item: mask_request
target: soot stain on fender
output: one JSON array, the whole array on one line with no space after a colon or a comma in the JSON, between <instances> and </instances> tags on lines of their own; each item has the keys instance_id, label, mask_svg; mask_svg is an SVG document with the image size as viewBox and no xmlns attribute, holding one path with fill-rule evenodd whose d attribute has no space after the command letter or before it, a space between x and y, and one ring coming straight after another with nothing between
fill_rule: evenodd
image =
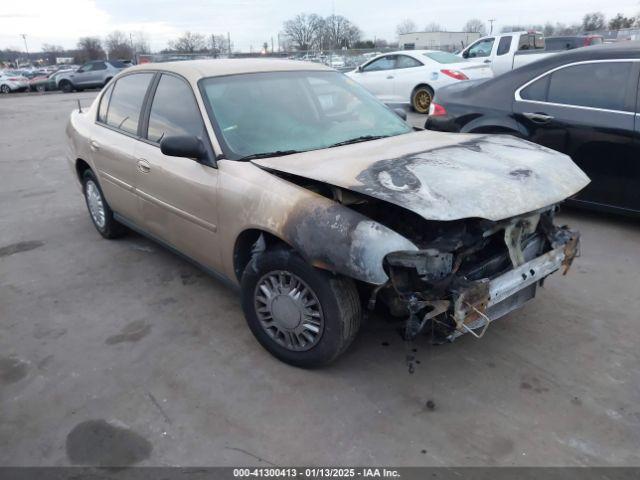
<instances>
[{"instance_id":1,"label":"soot stain on fender","mask_svg":"<svg viewBox=\"0 0 640 480\"><path fill-rule=\"evenodd\" d=\"M309 204L304 204L296 207L285 223L283 233L286 239L311 262L333 270L337 270L350 264L351 240L354 231L361 220L360 215L338 204L327 207Z\"/></svg>"},{"instance_id":2,"label":"soot stain on fender","mask_svg":"<svg viewBox=\"0 0 640 480\"><path fill-rule=\"evenodd\" d=\"M532 170L523 168L521 169L516 169L509 172L509 175L517 179L525 179L529 177L533 174Z\"/></svg>"}]
</instances>

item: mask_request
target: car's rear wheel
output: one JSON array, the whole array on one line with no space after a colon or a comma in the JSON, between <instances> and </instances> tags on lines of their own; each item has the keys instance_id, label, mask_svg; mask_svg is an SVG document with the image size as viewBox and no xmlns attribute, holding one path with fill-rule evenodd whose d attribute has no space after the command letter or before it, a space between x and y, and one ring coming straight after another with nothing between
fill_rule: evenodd
<instances>
[{"instance_id":1,"label":"car's rear wheel","mask_svg":"<svg viewBox=\"0 0 640 480\"><path fill-rule=\"evenodd\" d=\"M46 86L44 85L39 85L35 87L38 92L45 92L46 88Z\"/></svg>"},{"instance_id":2,"label":"car's rear wheel","mask_svg":"<svg viewBox=\"0 0 640 480\"><path fill-rule=\"evenodd\" d=\"M277 358L291 365L307 368L317 367L329 364L345 351L355 337L359 329L361 316L361 307L357 291L353 281L312 267L293 251L285 249L274 249L255 255L246 268L241 281L243 310L251 331L264 348Z\"/></svg>"},{"instance_id":3,"label":"car's rear wheel","mask_svg":"<svg viewBox=\"0 0 640 480\"><path fill-rule=\"evenodd\" d=\"M11 90L9 86L7 85L1 85L0 88L0 93L2 93L7 94L11 92Z\"/></svg>"},{"instance_id":4,"label":"car's rear wheel","mask_svg":"<svg viewBox=\"0 0 640 480\"><path fill-rule=\"evenodd\" d=\"M420 85L414 89L411 99L411 103L414 110L418 113L427 114L433 99L434 93L431 87L424 85Z\"/></svg>"},{"instance_id":5,"label":"car's rear wheel","mask_svg":"<svg viewBox=\"0 0 640 480\"><path fill-rule=\"evenodd\" d=\"M61 82L60 80L59 86L60 90L65 93L69 93L73 91L73 87L70 81L66 80L62 80Z\"/></svg>"},{"instance_id":6,"label":"car's rear wheel","mask_svg":"<svg viewBox=\"0 0 640 480\"><path fill-rule=\"evenodd\" d=\"M92 222L100 234L104 237L110 239L116 238L122 236L126 231L125 227L114 219L113 212L106 201L94 173L90 170L86 170L83 175L83 189L86 203Z\"/></svg>"}]
</instances>

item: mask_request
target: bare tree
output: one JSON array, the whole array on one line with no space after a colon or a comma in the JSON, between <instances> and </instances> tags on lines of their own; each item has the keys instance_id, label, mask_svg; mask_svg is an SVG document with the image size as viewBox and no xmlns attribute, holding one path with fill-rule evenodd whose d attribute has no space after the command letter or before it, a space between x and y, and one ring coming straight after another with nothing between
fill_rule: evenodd
<instances>
[{"instance_id":1,"label":"bare tree","mask_svg":"<svg viewBox=\"0 0 640 480\"><path fill-rule=\"evenodd\" d=\"M131 36L129 37L121 31L116 30L110 33L106 38L105 43L106 49L110 59L132 59L134 55Z\"/></svg>"},{"instance_id":2,"label":"bare tree","mask_svg":"<svg viewBox=\"0 0 640 480\"><path fill-rule=\"evenodd\" d=\"M551 22L547 22L544 26L542 31L544 36L546 37L551 36L554 34L555 30L555 28Z\"/></svg>"},{"instance_id":3,"label":"bare tree","mask_svg":"<svg viewBox=\"0 0 640 480\"><path fill-rule=\"evenodd\" d=\"M612 30L617 30L625 28L630 28L635 24L636 19L632 17L625 17L622 13L618 13L615 17L610 20L608 24L608 28Z\"/></svg>"},{"instance_id":4,"label":"bare tree","mask_svg":"<svg viewBox=\"0 0 640 480\"><path fill-rule=\"evenodd\" d=\"M147 36L144 32L139 31L132 34L133 41L133 45L134 53L142 54L146 54L151 53L151 49L149 40Z\"/></svg>"},{"instance_id":5,"label":"bare tree","mask_svg":"<svg viewBox=\"0 0 640 480\"><path fill-rule=\"evenodd\" d=\"M219 35L211 34L208 39L208 45L210 53L215 57L219 56L219 55L228 53L229 51L228 38L224 35Z\"/></svg>"},{"instance_id":6,"label":"bare tree","mask_svg":"<svg viewBox=\"0 0 640 480\"><path fill-rule=\"evenodd\" d=\"M198 33L194 33L187 31L175 41L170 41L168 45L170 50L181 53L191 53L200 52L206 50L206 41L204 35Z\"/></svg>"},{"instance_id":7,"label":"bare tree","mask_svg":"<svg viewBox=\"0 0 640 480\"><path fill-rule=\"evenodd\" d=\"M410 19L406 19L402 21L397 25L396 30L397 35L405 34L415 32L417 29L415 22Z\"/></svg>"},{"instance_id":8,"label":"bare tree","mask_svg":"<svg viewBox=\"0 0 640 480\"><path fill-rule=\"evenodd\" d=\"M592 31L601 30L605 28L606 23L604 14L600 12L592 12L584 15L582 22L582 29L587 32Z\"/></svg>"},{"instance_id":9,"label":"bare tree","mask_svg":"<svg viewBox=\"0 0 640 480\"><path fill-rule=\"evenodd\" d=\"M104 59L105 57L105 53L100 39L96 37L83 37L78 40L77 47L77 51L75 57L75 61L78 63L83 63L89 60Z\"/></svg>"},{"instance_id":10,"label":"bare tree","mask_svg":"<svg viewBox=\"0 0 640 480\"><path fill-rule=\"evenodd\" d=\"M56 57L63 56L65 50L62 46L50 44L43 44L41 49L46 60L47 64L56 64Z\"/></svg>"},{"instance_id":11,"label":"bare tree","mask_svg":"<svg viewBox=\"0 0 640 480\"><path fill-rule=\"evenodd\" d=\"M312 48L321 35L323 29L324 23L323 19L319 16L315 14L297 14L293 19L285 21L283 25L283 32L297 50L308 50Z\"/></svg>"},{"instance_id":12,"label":"bare tree","mask_svg":"<svg viewBox=\"0 0 640 480\"><path fill-rule=\"evenodd\" d=\"M469 19L463 27L463 31L466 32L479 33L484 36L486 33L486 28L485 23L478 19Z\"/></svg>"},{"instance_id":13,"label":"bare tree","mask_svg":"<svg viewBox=\"0 0 640 480\"><path fill-rule=\"evenodd\" d=\"M430 22L424 27L424 31L427 32L432 32L443 31L443 29L440 24L439 24L435 22Z\"/></svg>"},{"instance_id":14,"label":"bare tree","mask_svg":"<svg viewBox=\"0 0 640 480\"><path fill-rule=\"evenodd\" d=\"M334 49L344 47L349 48L356 43L360 39L361 33L358 27L345 17L340 15L329 15L324 21L324 29L329 43L329 47Z\"/></svg>"}]
</instances>

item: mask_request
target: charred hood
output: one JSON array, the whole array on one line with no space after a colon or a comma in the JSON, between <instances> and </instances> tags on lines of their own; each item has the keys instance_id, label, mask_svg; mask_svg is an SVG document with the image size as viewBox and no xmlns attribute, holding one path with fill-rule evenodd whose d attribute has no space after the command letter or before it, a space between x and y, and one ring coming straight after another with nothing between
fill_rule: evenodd
<instances>
[{"instance_id":1,"label":"charred hood","mask_svg":"<svg viewBox=\"0 0 640 480\"><path fill-rule=\"evenodd\" d=\"M263 168L325 183L353 191L406 208L428 220L444 221L475 217L496 221L533 211L559 202L577 193L589 183L589 179L566 155L508 135L457 134L423 131L389 138L286 156L254 160L255 164Z\"/></svg>"}]
</instances>

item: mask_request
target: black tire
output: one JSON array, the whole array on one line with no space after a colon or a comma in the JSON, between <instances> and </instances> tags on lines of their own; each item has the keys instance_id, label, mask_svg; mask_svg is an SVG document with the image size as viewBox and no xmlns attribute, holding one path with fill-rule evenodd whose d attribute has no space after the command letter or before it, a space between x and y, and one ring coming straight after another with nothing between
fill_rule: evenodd
<instances>
[{"instance_id":1,"label":"black tire","mask_svg":"<svg viewBox=\"0 0 640 480\"><path fill-rule=\"evenodd\" d=\"M311 368L324 366L332 362L346 350L358 332L361 320L361 303L354 282L346 277L335 276L328 272L314 268L293 251L279 248L256 255L248 264L241 279L241 288L242 304L246 320L253 334L263 347L277 358L291 365L304 368ZM257 314L255 297L258 284L263 277L273 271L283 271L292 273L301 279L311 290L317 298L322 310L324 325L318 340L310 349L303 351L294 351L279 344L262 326Z\"/></svg>"},{"instance_id":2,"label":"black tire","mask_svg":"<svg viewBox=\"0 0 640 480\"><path fill-rule=\"evenodd\" d=\"M97 179L94 173L89 169L84 172L82 177L83 181L83 191L90 218L95 227L104 238L113 239L120 237L126 233L126 227L119 223L114 219L113 212L107 203ZM99 225L91 212L88 195L88 186L90 181L97 188L104 210L104 225Z\"/></svg>"},{"instance_id":3,"label":"black tire","mask_svg":"<svg viewBox=\"0 0 640 480\"><path fill-rule=\"evenodd\" d=\"M429 107L434 97L434 92L432 88L426 85L420 85L413 90L411 97L411 105L414 111L418 113L424 114L428 114Z\"/></svg>"},{"instance_id":4,"label":"black tire","mask_svg":"<svg viewBox=\"0 0 640 480\"><path fill-rule=\"evenodd\" d=\"M1 85L0 88L0 93L6 94L11 93L11 90L8 85Z\"/></svg>"},{"instance_id":5,"label":"black tire","mask_svg":"<svg viewBox=\"0 0 640 480\"><path fill-rule=\"evenodd\" d=\"M73 91L73 86L70 81L66 80L61 80L58 86L60 90L64 93L69 93Z\"/></svg>"}]
</instances>

